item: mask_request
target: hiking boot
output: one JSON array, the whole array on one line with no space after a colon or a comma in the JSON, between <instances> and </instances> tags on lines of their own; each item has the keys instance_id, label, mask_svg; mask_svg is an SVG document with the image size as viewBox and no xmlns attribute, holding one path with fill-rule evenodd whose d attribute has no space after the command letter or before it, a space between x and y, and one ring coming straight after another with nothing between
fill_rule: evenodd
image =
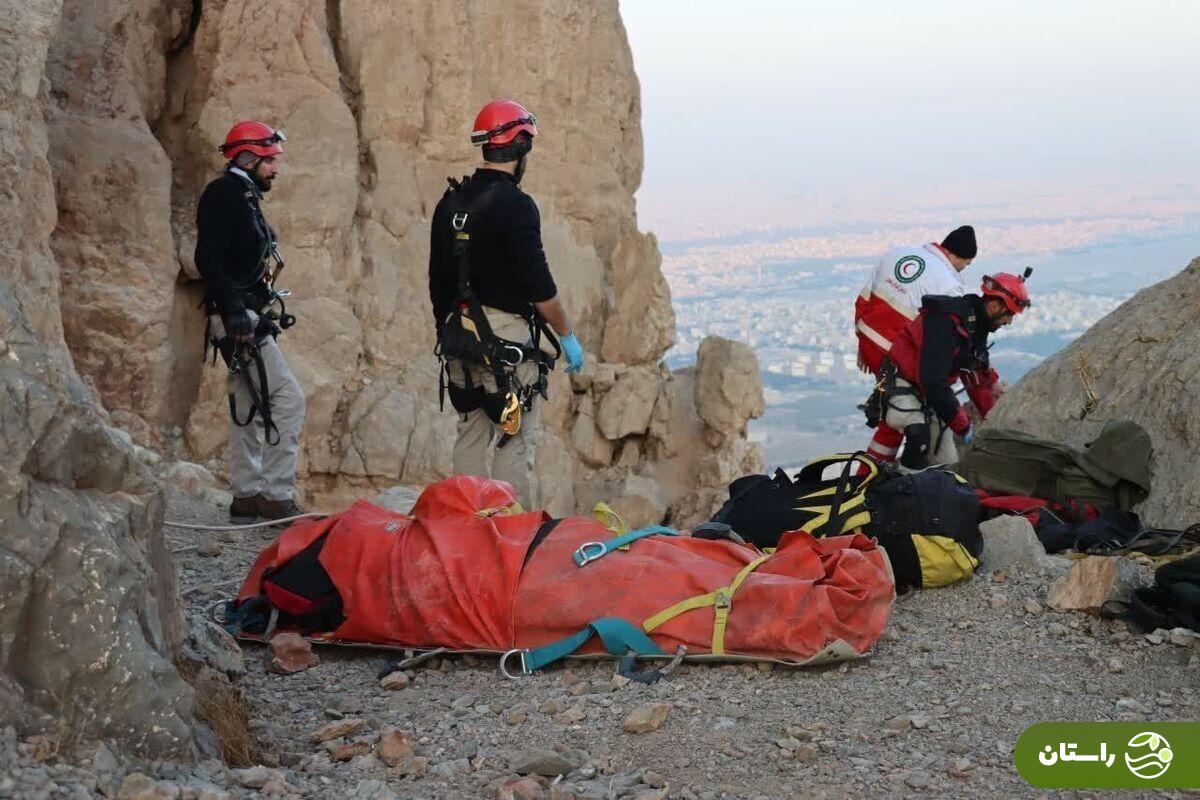
<instances>
[{"instance_id":1,"label":"hiking boot","mask_svg":"<svg viewBox=\"0 0 1200 800\"><path fill-rule=\"evenodd\" d=\"M268 521L285 519L307 513L305 509L296 503L294 499L278 500L274 501L262 498L259 505L259 512L263 519Z\"/></svg>"},{"instance_id":2,"label":"hiking boot","mask_svg":"<svg viewBox=\"0 0 1200 800\"><path fill-rule=\"evenodd\" d=\"M229 508L229 517L230 523L235 525L256 523L262 520L261 508L264 501L260 494L248 497L235 497Z\"/></svg>"}]
</instances>

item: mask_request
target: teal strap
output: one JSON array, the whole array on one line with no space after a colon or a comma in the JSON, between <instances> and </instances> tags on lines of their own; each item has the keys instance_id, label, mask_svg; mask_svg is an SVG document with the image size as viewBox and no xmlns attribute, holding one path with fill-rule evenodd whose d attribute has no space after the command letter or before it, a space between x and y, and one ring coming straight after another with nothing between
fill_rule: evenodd
<instances>
[{"instance_id":1,"label":"teal strap","mask_svg":"<svg viewBox=\"0 0 1200 800\"><path fill-rule=\"evenodd\" d=\"M678 536L678 532L673 529L661 526L651 526L629 532L604 542L595 541L583 543L574 553L572 557L577 566L581 567L637 540L653 535L665 535Z\"/></svg>"},{"instance_id":2,"label":"teal strap","mask_svg":"<svg viewBox=\"0 0 1200 800\"><path fill-rule=\"evenodd\" d=\"M640 655L662 655L663 651L638 627L623 619L606 616L593 621L577 633L553 643L522 652L523 672L532 672L573 653L585 644L595 634L599 636L608 653L621 657L631 650Z\"/></svg>"}]
</instances>

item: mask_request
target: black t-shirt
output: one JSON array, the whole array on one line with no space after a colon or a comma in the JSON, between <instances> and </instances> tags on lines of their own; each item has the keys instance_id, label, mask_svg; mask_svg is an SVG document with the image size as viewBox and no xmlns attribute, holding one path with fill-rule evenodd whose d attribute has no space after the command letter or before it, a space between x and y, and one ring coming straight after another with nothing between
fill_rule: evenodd
<instances>
[{"instance_id":1,"label":"black t-shirt","mask_svg":"<svg viewBox=\"0 0 1200 800\"><path fill-rule=\"evenodd\" d=\"M197 235L195 263L205 283L206 295L225 315L247 308L247 294L260 299L264 288L263 258L274 232L256 212L251 200L259 197L249 182L230 172L225 172L207 185L199 200L196 217Z\"/></svg>"},{"instance_id":2,"label":"black t-shirt","mask_svg":"<svg viewBox=\"0 0 1200 800\"><path fill-rule=\"evenodd\" d=\"M486 189L491 188L490 197L484 209L476 214L470 225L469 263L471 288L482 305L532 318L535 310L532 304L552 299L558 292L546 260L540 233L540 216L535 202L518 187L512 176L502 171L480 168L459 190L459 204L453 201L453 189L449 190L436 207L431 226L429 273L429 288L435 321L440 324L450 311L458 292L458 260L453 253L453 234L451 219L454 209L469 202Z\"/></svg>"}]
</instances>

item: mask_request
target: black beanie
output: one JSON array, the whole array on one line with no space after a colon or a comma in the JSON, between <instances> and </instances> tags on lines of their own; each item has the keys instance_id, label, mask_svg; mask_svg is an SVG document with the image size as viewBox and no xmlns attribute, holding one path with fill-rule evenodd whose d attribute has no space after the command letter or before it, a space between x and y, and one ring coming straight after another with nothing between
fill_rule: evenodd
<instances>
[{"instance_id":1,"label":"black beanie","mask_svg":"<svg viewBox=\"0 0 1200 800\"><path fill-rule=\"evenodd\" d=\"M966 259L973 259L977 253L977 245L973 226L966 225L960 227L949 233L941 243L942 247L958 257Z\"/></svg>"}]
</instances>

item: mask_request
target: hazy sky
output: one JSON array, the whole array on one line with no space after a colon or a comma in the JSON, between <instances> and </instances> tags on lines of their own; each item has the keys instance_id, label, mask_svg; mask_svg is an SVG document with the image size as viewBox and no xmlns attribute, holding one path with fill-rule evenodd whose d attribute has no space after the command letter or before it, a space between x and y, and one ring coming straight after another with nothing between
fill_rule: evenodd
<instances>
[{"instance_id":1,"label":"hazy sky","mask_svg":"<svg viewBox=\"0 0 1200 800\"><path fill-rule=\"evenodd\" d=\"M792 187L796 192L833 194L886 186L900 203L907 186L1061 184L1127 180L1200 188L1200 0L950 2L941 0L825 2L620 0L641 84L646 163L641 205L650 222L666 213L663 200L676 188L743 186Z\"/></svg>"}]
</instances>

